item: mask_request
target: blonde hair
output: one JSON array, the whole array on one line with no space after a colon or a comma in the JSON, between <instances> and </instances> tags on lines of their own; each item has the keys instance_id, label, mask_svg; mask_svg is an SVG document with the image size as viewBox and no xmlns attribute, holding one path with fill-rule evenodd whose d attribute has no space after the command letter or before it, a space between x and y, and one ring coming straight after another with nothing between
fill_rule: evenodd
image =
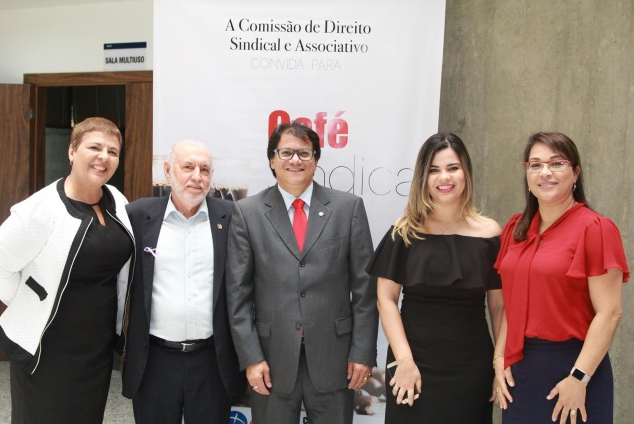
<instances>
[{"instance_id":1,"label":"blonde hair","mask_svg":"<svg viewBox=\"0 0 634 424\"><path fill-rule=\"evenodd\" d=\"M428 189L427 182L433 158L440 151L450 147L458 155L464 174L466 183L461 198L461 217L468 217L481 218L480 213L473 207L473 187L472 166L469 154L462 140L453 133L437 133L426 140L419 151L415 166L414 173L407 204L402 215L395 224L392 233L393 240L397 234L401 236L407 247L412 243L411 238L422 240L420 233L425 232L425 226L430 215L434 211L435 206Z\"/></svg>"}]
</instances>

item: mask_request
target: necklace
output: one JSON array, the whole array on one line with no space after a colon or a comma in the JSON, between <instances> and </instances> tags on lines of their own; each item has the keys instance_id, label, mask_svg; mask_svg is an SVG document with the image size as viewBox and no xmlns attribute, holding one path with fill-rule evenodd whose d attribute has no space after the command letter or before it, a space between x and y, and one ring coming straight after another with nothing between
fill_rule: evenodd
<instances>
[{"instance_id":1,"label":"necklace","mask_svg":"<svg viewBox=\"0 0 634 424\"><path fill-rule=\"evenodd\" d=\"M464 219L461 217L456 220L449 225L447 226L442 226L440 221L432 217L430 217L430 221L434 222L434 226L439 230L440 235L445 235L451 230L460 222Z\"/></svg>"}]
</instances>

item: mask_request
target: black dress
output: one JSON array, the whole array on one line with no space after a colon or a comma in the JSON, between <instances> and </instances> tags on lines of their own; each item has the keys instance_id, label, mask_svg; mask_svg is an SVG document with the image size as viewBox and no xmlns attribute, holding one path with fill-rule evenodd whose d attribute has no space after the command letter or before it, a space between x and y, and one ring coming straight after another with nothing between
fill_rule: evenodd
<instances>
[{"instance_id":1,"label":"black dress","mask_svg":"<svg viewBox=\"0 0 634 424\"><path fill-rule=\"evenodd\" d=\"M93 216L93 221L88 230L73 265L68 284L62 295L56 315L41 341L41 359L33 375L18 366L11 365L12 403L12 424L102 423L112 373L114 344L116 336L117 298L117 274L132 254L133 244L126 230L105 212L107 198L105 194L100 204L107 225L101 226L91 206L71 199L71 205L81 212Z\"/></svg>"},{"instance_id":2,"label":"black dress","mask_svg":"<svg viewBox=\"0 0 634 424\"><path fill-rule=\"evenodd\" d=\"M485 290L502 288L499 277L493 266L499 249L499 237L483 238L454 235L422 235L424 240L413 239L408 249L399 235L393 242L390 229L379 245L368 268L370 274L392 280L404 286L401 313L405 333L415 361L421 373L422 393L413 406L397 404L386 379L386 410L385 423L402 424L413 423L476 424L492 422L492 405L489 401L494 377L492 366L493 346L485 316ZM394 361L392 350L388 348L387 363Z\"/></svg>"}]
</instances>

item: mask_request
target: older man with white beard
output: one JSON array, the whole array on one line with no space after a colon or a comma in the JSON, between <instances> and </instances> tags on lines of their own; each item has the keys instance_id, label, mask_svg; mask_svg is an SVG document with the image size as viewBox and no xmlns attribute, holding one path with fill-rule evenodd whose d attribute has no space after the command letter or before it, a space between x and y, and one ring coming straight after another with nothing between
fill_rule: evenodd
<instances>
[{"instance_id":1,"label":"older man with white beard","mask_svg":"<svg viewBox=\"0 0 634 424\"><path fill-rule=\"evenodd\" d=\"M137 262L130 291L130 306L123 371L123 395L133 399L135 421L142 424L151 423L180 424L183 417L186 423L228 423L232 399L244 389L244 376L240 374L228 322L224 277L228 230L232 208L231 202L207 196L213 172L211 156L203 143L193 140L184 140L173 147L169 160L164 163L165 176L173 189L169 197L140 199L126 206L135 235Z\"/></svg>"}]
</instances>

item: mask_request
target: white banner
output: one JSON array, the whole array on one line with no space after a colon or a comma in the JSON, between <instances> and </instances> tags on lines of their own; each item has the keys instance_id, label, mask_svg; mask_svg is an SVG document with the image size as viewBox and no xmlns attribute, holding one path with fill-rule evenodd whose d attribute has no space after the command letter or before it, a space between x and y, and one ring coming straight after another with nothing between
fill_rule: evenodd
<instances>
[{"instance_id":1,"label":"white banner","mask_svg":"<svg viewBox=\"0 0 634 424\"><path fill-rule=\"evenodd\" d=\"M214 196L236 199L256 193L275 183L266 156L267 138L275 124L297 119L312 127L322 138L322 152L315 178L319 184L363 196L376 245L405 206L416 155L423 141L437 131L443 47L445 0L399 0L392 2L360 0L311 2L283 0L258 1L254 0L154 0L154 163L160 164L174 143L187 138L197 139L207 144L215 159ZM387 344L380 333L378 351L379 366L368 392L357 395L355 423L382 423L385 406L382 381ZM250 421L250 409L241 407L235 410L234 422ZM163 192L162 166L157 166L154 181L156 194Z\"/></svg>"}]
</instances>

